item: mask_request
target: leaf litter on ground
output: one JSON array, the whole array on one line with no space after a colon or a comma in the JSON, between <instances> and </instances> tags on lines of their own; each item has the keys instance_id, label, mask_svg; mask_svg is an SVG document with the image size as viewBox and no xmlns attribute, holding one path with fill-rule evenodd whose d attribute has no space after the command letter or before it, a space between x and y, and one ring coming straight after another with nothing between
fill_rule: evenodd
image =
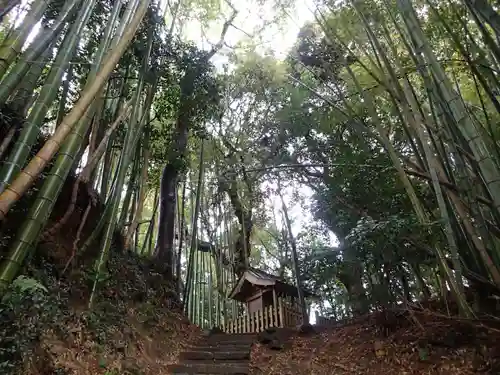
<instances>
[{"instance_id":1,"label":"leaf litter on ground","mask_svg":"<svg viewBox=\"0 0 500 375\"><path fill-rule=\"evenodd\" d=\"M369 315L350 324L338 327L322 327L315 336L305 337L298 335L293 336L283 351L272 351L264 345L255 345L252 354L252 375L328 375L360 374L415 375L439 374L454 375L479 374L500 374L500 332L494 328L488 327L481 323L448 318L424 311L388 311Z\"/></svg>"},{"instance_id":2,"label":"leaf litter on ground","mask_svg":"<svg viewBox=\"0 0 500 375\"><path fill-rule=\"evenodd\" d=\"M128 327L116 330L104 345L95 341L88 333L83 325L76 324L72 327L68 327L68 336L63 340L47 331L42 343L43 350L49 355L48 361L59 368L66 370L66 374L77 375L118 374L169 375L168 366L176 363L180 353L201 335L201 330L196 326L190 323L181 314L159 310L155 325L146 325L140 321L138 312L130 309L127 319L129 323ZM36 364L32 364L27 367L28 374L49 374L43 370L39 358Z\"/></svg>"}]
</instances>

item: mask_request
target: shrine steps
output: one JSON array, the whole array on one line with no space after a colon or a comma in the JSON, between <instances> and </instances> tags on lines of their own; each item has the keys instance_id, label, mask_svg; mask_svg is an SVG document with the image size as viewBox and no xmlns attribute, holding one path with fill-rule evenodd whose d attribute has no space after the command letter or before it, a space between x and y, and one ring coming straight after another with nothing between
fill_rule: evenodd
<instances>
[{"instance_id":1,"label":"shrine steps","mask_svg":"<svg viewBox=\"0 0 500 375\"><path fill-rule=\"evenodd\" d=\"M256 334L216 334L206 337L196 345L181 353L179 364L168 367L172 374L181 375L208 374L245 375L250 373L250 358L251 348L256 339Z\"/></svg>"}]
</instances>

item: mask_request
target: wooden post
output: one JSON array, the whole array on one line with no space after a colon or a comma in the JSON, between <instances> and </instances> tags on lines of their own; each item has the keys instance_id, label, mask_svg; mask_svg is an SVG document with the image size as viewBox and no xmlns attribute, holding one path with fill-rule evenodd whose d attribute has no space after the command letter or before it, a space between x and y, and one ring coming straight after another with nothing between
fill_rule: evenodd
<instances>
[{"instance_id":1,"label":"wooden post","mask_svg":"<svg viewBox=\"0 0 500 375\"><path fill-rule=\"evenodd\" d=\"M276 291L273 287L273 307L274 321L274 325L275 327L279 327L278 316L278 305Z\"/></svg>"},{"instance_id":2,"label":"wooden post","mask_svg":"<svg viewBox=\"0 0 500 375\"><path fill-rule=\"evenodd\" d=\"M261 312L262 312L261 310L257 310L256 312L257 318L257 327L256 332L260 332L261 324Z\"/></svg>"},{"instance_id":3,"label":"wooden post","mask_svg":"<svg viewBox=\"0 0 500 375\"><path fill-rule=\"evenodd\" d=\"M273 311L273 307L271 304L268 308L267 313L268 313L269 323L268 322L269 327L273 327L274 326Z\"/></svg>"},{"instance_id":4,"label":"wooden post","mask_svg":"<svg viewBox=\"0 0 500 375\"><path fill-rule=\"evenodd\" d=\"M267 307L263 307L263 315L264 313L263 320L263 330L267 329L269 327L268 314L268 309Z\"/></svg>"},{"instance_id":5,"label":"wooden post","mask_svg":"<svg viewBox=\"0 0 500 375\"><path fill-rule=\"evenodd\" d=\"M278 309L279 323L279 327L283 328L285 327L283 306L282 297L278 298Z\"/></svg>"},{"instance_id":6,"label":"wooden post","mask_svg":"<svg viewBox=\"0 0 500 375\"><path fill-rule=\"evenodd\" d=\"M259 319L258 310L254 311L254 327L253 332L258 332L259 324Z\"/></svg>"},{"instance_id":7,"label":"wooden post","mask_svg":"<svg viewBox=\"0 0 500 375\"><path fill-rule=\"evenodd\" d=\"M297 325L302 324L302 318L298 315L300 312L301 311L301 307L300 302L299 303L296 299L295 304L294 313L296 313L295 316L295 325Z\"/></svg>"},{"instance_id":8,"label":"wooden post","mask_svg":"<svg viewBox=\"0 0 500 375\"><path fill-rule=\"evenodd\" d=\"M248 312L245 317L245 332L247 333L251 332L250 329L250 315Z\"/></svg>"}]
</instances>

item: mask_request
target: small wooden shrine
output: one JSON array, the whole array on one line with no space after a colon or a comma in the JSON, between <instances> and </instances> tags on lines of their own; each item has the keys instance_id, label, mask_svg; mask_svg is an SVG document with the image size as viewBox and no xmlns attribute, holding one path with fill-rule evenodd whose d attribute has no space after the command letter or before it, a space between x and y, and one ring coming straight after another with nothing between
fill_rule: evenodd
<instances>
[{"instance_id":1,"label":"small wooden shrine","mask_svg":"<svg viewBox=\"0 0 500 375\"><path fill-rule=\"evenodd\" d=\"M243 316L226 323L223 328L227 332L237 333L258 332L270 327L284 327L295 326L302 323L301 309L299 305L297 287L286 282L280 277L272 275L260 270L251 267L243 273L228 296L228 298L244 303L246 312ZM305 298L310 297L316 297L311 293L302 289Z\"/></svg>"}]
</instances>

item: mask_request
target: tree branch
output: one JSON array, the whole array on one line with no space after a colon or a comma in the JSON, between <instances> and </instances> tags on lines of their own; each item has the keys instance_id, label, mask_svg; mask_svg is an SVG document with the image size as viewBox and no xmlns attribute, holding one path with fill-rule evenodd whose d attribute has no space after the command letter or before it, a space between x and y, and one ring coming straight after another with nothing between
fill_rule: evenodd
<instances>
[{"instance_id":1,"label":"tree branch","mask_svg":"<svg viewBox=\"0 0 500 375\"><path fill-rule=\"evenodd\" d=\"M232 24L238 13L238 12L234 6L229 2L227 2L230 7L231 7L233 12L232 13L229 19L224 23L219 41L214 45L210 52L208 52L207 56L207 60L210 60L222 47L224 43L224 40L229 28Z\"/></svg>"}]
</instances>

